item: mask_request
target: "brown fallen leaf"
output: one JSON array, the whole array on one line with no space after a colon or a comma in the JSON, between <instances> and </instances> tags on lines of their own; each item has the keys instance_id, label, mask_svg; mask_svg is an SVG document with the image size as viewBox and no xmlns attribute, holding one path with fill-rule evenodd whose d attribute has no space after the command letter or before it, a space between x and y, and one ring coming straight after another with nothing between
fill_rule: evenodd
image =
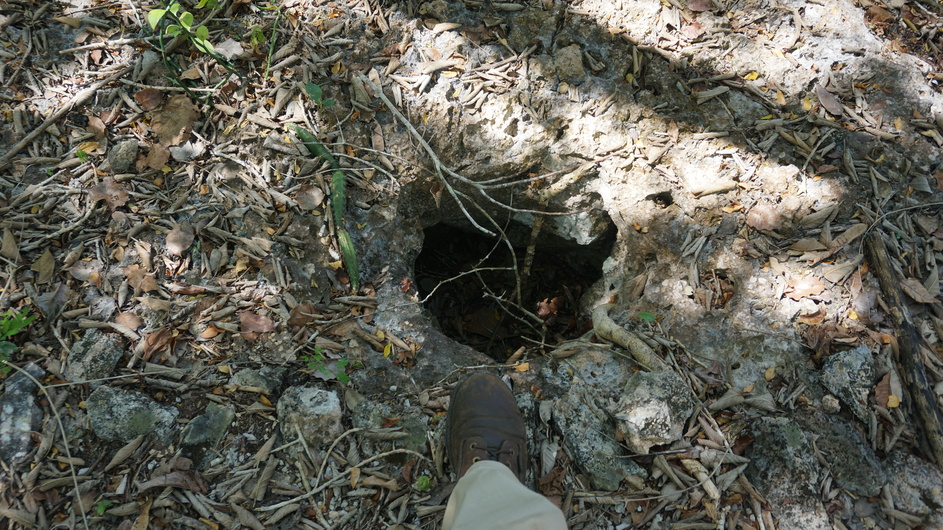
<instances>
[{"instance_id":1,"label":"brown fallen leaf","mask_svg":"<svg viewBox=\"0 0 943 530\"><path fill-rule=\"evenodd\" d=\"M243 338L250 342L254 342L262 332L263 333L275 331L275 326L273 321L267 317L249 311L245 311L240 316L240 328L243 334Z\"/></svg>"},{"instance_id":2,"label":"brown fallen leaf","mask_svg":"<svg viewBox=\"0 0 943 530\"><path fill-rule=\"evenodd\" d=\"M136 330L144 325L144 321L139 317L133 313L129 312L122 312L117 315L114 323L122 325L132 330Z\"/></svg>"},{"instance_id":3,"label":"brown fallen leaf","mask_svg":"<svg viewBox=\"0 0 943 530\"><path fill-rule=\"evenodd\" d=\"M152 169L158 170L164 167L170 159L171 154L168 148L158 143L156 143L151 146L149 151L145 160L145 165Z\"/></svg>"},{"instance_id":4,"label":"brown fallen leaf","mask_svg":"<svg viewBox=\"0 0 943 530\"><path fill-rule=\"evenodd\" d=\"M2 242L0 245L0 256L12 261L18 261L19 257L19 252L16 240L12 232L9 228L4 228Z\"/></svg>"},{"instance_id":5,"label":"brown fallen leaf","mask_svg":"<svg viewBox=\"0 0 943 530\"><path fill-rule=\"evenodd\" d=\"M887 408L888 400L892 393L890 382L891 374L889 371L877 384L874 389L874 399L876 404L881 407Z\"/></svg>"},{"instance_id":6,"label":"brown fallen leaf","mask_svg":"<svg viewBox=\"0 0 943 530\"><path fill-rule=\"evenodd\" d=\"M172 230L166 235L166 249L171 255L181 257L185 251L189 249L193 242L195 237L193 229L188 221L185 220L181 223L176 224Z\"/></svg>"},{"instance_id":7,"label":"brown fallen leaf","mask_svg":"<svg viewBox=\"0 0 943 530\"><path fill-rule=\"evenodd\" d=\"M123 184L115 182L112 178L108 177L98 184L88 189L89 198L94 202L104 200L112 211L124 205L129 201L129 196Z\"/></svg>"},{"instance_id":8,"label":"brown fallen leaf","mask_svg":"<svg viewBox=\"0 0 943 530\"><path fill-rule=\"evenodd\" d=\"M784 294L788 297L797 301L803 298L808 298L813 299L825 290L825 285L819 279L810 275L792 282L786 287Z\"/></svg>"},{"instance_id":9,"label":"brown fallen leaf","mask_svg":"<svg viewBox=\"0 0 943 530\"><path fill-rule=\"evenodd\" d=\"M170 98L163 106L152 113L150 126L158 136L160 143L166 146L173 146L185 142L190 138L190 134L193 124L199 116L198 110L186 95L180 94Z\"/></svg>"},{"instance_id":10,"label":"brown fallen leaf","mask_svg":"<svg viewBox=\"0 0 943 530\"><path fill-rule=\"evenodd\" d=\"M156 354L161 353L173 345L176 339L173 330L167 328L163 328L154 333L145 335L144 341L142 358L146 361L151 359Z\"/></svg>"},{"instance_id":11,"label":"brown fallen leaf","mask_svg":"<svg viewBox=\"0 0 943 530\"><path fill-rule=\"evenodd\" d=\"M690 10L694 12L703 12L710 11L715 9L712 0L688 0L687 5Z\"/></svg>"},{"instance_id":12,"label":"brown fallen leaf","mask_svg":"<svg viewBox=\"0 0 943 530\"><path fill-rule=\"evenodd\" d=\"M159 90L155 88L145 88L135 93L134 96L135 100L139 103L144 110L149 111L158 107L163 99L163 93Z\"/></svg>"},{"instance_id":13,"label":"brown fallen leaf","mask_svg":"<svg viewBox=\"0 0 943 530\"><path fill-rule=\"evenodd\" d=\"M134 288L136 292L148 292L158 290L159 286L157 280L139 265L133 264L122 269L130 285Z\"/></svg>"},{"instance_id":14,"label":"brown fallen leaf","mask_svg":"<svg viewBox=\"0 0 943 530\"><path fill-rule=\"evenodd\" d=\"M48 248L41 256L31 267L31 270L37 273L36 284L46 284L51 282L53 278L55 269L55 260L50 250Z\"/></svg>"},{"instance_id":15,"label":"brown fallen leaf","mask_svg":"<svg viewBox=\"0 0 943 530\"><path fill-rule=\"evenodd\" d=\"M290 311L288 323L294 333L322 316L314 303L303 303L297 305Z\"/></svg>"},{"instance_id":16,"label":"brown fallen leaf","mask_svg":"<svg viewBox=\"0 0 943 530\"><path fill-rule=\"evenodd\" d=\"M176 487L193 491L197 493L206 493L208 490L206 484L198 472L191 470L185 471L175 471L159 477L138 484L138 492L141 493L149 489L157 487Z\"/></svg>"},{"instance_id":17,"label":"brown fallen leaf","mask_svg":"<svg viewBox=\"0 0 943 530\"><path fill-rule=\"evenodd\" d=\"M841 116L843 111L841 104L837 97L835 96L826 89L820 85L817 85L815 90L818 98L823 108L831 114L835 116Z\"/></svg>"},{"instance_id":18,"label":"brown fallen leaf","mask_svg":"<svg viewBox=\"0 0 943 530\"><path fill-rule=\"evenodd\" d=\"M309 210L313 210L320 206L323 203L325 195L319 186L302 185L298 191L295 198L302 209Z\"/></svg>"},{"instance_id":19,"label":"brown fallen leaf","mask_svg":"<svg viewBox=\"0 0 943 530\"><path fill-rule=\"evenodd\" d=\"M911 278L908 278L901 281L901 287L905 293L918 303L931 304L936 303L940 301L929 292L924 285L915 279Z\"/></svg>"}]
</instances>

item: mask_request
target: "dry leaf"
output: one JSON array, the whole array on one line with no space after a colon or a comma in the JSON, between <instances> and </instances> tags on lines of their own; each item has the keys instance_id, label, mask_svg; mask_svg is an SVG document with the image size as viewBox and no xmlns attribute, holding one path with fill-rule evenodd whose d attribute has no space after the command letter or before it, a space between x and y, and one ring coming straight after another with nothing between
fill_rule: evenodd
<instances>
[{"instance_id":1,"label":"dry leaf","mask_svg":"<svg viewBox=\"0 0 943 530\"><path fill-rule=\"evenodd\" d=\"M86 131L93 134L95 140L101 140L104 136L106 131L106 127L102 119L98 117L94 116L88 116L88 124L86 127Z\"/></svg>"},{"instance_id":2,"label":"dry leaf","mask_svg":"<svg viewBox=\"0 0 943 530\"><path fill-rule=\"evenodd\" d=\"M0 256L12 261L18 261L19 255L18 245L12 232L9 228L5 228L3 234L2 243L0 243Z\"/></svg>"},{"instance_id":3,"label":"dry leaf","mask_svg":"<svg viewBox=\"0 0 943 530\"><path fill-rule=\"evenodd\" d=\"M150 518L149 514L153 499L148 497L141 509L141 511L131 527L131 530L147 530L149 526Z\"/></svg>"},{"instance_id":4,"label":"dry leaf","mask_svg":"<svg viewBox=\"0 0 943 530\"><path fill-rule=\"evenodd\" d=\"M288 324L294 333L322 316L313 303L301 303L290 310Z\"/></svg>"},{"instance_id":5,"label":"dry leaf","mask_svg":"<svg viewBox=\"0 0 943 530\"><path fill-rule=\"evenodd\" d=\"M154 291L159 289L159 285L156 279L145 271L140 265L133 264L122 269L130 285L134 288L136 292L147 292Z\"/></svg>"},{"instance_id":6,"label":"dry leaf","mask_svg":"<svg viewBox=\"0 0 943 530\"><path fill-rule=\"evenodd\" d=\"M175 342L175 336L171 329L164 328L156 332L148 334L144 336L143 359L146 361L152 358L154 354L161 353Z\"/></svg>"},{"instance_id":7,"label":"dry leaf","mask_svg":"<svg viewBox=\"0 0 943 530\"><path fill-rule=\"evenodd\" d=\"M186 95L180 94L170 98L161 108L153 112L150 125L159 138L160 143L166 146L177 145L189 140L192 125L199 116L198 110Z\"/></svg>"},{"instance_id":8,"label":"dry leaf","mask_svg":"<svg viewBox=\"0 0 943 530\"><path fill-rule=\"evenodd\" d=\"M124 184L116 183L110 176L98 184L88 189L89 199L95 202L102 200L106 202L111 210L115 210L117 208L125 205L129 199L128 193L124 188Z\"/></svg>"},{"instance_id":9,"label":"dry leaf","mask_svg":"<svg viewBox=\"0 0 943 530\"><path fill-rule=\"evenodd\" d=\"M843 111L841 104L837 98L830 92L820 85L817 85L815 90L818 98L823 108L831 114L837 116L841 116Z\"/></svg>"},{"instance_id":10,"label":"dry leaf","mask_svg":"<svg viewBox=\"0 0 943 530\"><path fill-rule=\"evenodd\" d=\"M313 210L320 206L323 202L325 197L323 190L318 186L302 185L297 193L295 198L301 208L307 210Z\"/></svg>"},{"instance_id":11,"label":"dry leaf","mask_svg":"<svg viewBox=\"0 0 943 530\"><path fill-rule=\"evenodd\" d=\"M202 78L201 74L198 68L192 67L179 74L181 79L192 80L198 80Z\"/></svg>"},{"instance_id":12,"label":"dry leaf","mask_svg":"<svg viewBox=\"0 0 943 530\"><path fill-rule=\"evenodd\" d=\"M826 250L826 246L817 240L812 238L803 238L788 247L791 250L803 252Z\"/></svg>"},{"instance_id":13,"label":"dry leaf","mask_svg":"<svg viewBox=\"0 0 943 530\"><path fill-rule=\"evenodd\" d=\"M181 223L179 223L166 235L166 249L171 255L178 256L182 256L184 252L190 248L195 238L193 229L189 222L185 220Z\"/></svg>"},{"instance_id":14,"label":"dry leaf","mask_svg":"<svg viewBox=\"0 0 943 530\"><path fill-rule=\"evenodd\" d=\"M915 279L911 278L908 278L901 281L901 286L904 292L914 300L919 303L932 304L940 301L928 291L925 286Z\"/></svg>"},{"instance_id":15,"label":"dry leaf","mask_svg":"<svg viewBox=\"0 0 943 530\"><path fill-rule=\"evenodd\" d=\"M144 321L136 315L130 312L122 312L117 315L114 323L122 325L132 330L136 330L144 325Z\"/></svg>"},{"instance_id":16,"label":"dry leaf","mask_svg":"<svg viewBox=\"0 0 943 530\"><path fill-rule=\"evenodd\" d=\"M891 395L890 382L891 374L889 371L877 384L874 389L874 398L877 405L881 407L887 408L888 404L888 399Z\"/></svg>"},{"instance_id":17,"label":"dry leaf","mask_svg":"<svg viewBox=\"0 0 943 530\"><path fill-rule=\"evenodd\" d=\"M696 12L703 12L710 11L715 9L713 5L712 0L688 0L687 6L691 11Z\"/></svg>"},{"instance_id":18,"label":"dry leaf","mask_svg":"<svg viewBox=\"0 0 943 530\"><path fill-rule=\"evenodd\" d=\"M170 159L170 151L166 146L156 143L150 147L150 148L145 161L146 166L152 169L158 170L164 167Z\"/></svg>"},{"instance_id":19,"label":"dry leaf","mask_svg":"<svg viewBox=\"0 0 943 530\"><path fill-rule=\"evenodd\" d=\"M808 298L813 299L825 290L825 285L819 279L809 275L790 284L785 290L785 295L790 298L797 301L803 298Z\"/></svg>"},{"instance_id":20,"label":"dry leaf","mask_svg":"<svg viewBox=\"0 0 943 530\"><path fill-rule=\"evenodd\" d=\"M267 317L247 311L240 315L240 323L242 331L257 332L271 332L275 330L274 322Z\"/></svg>"},{"instance_id":21,"label":"dry leaf","mask_svg":"<svg viewBox=\"0 0 943 530\"><path fill-rule=\"evenodd\" d=\"M46 284L51 282L54 276L55 264L55 260L51 253L51 251L47 248L40 258L31 266L31 270L37 273L36 284Z\"/></svg>"},{"instance_id":22,"label":"dry leaf","mask_svg":"<svg viewBox=\"0 0 943 530\"><path fill-rule=\"evenodd\" d=\"M240 43L230 38L217 44L214 47L216 51L231 61L235 57L243 54L244 50Z\"/></svg>"},{"instance_id":23,"label":"dry leaf","mask_svg":"<svg viewBox=\"0 0 943 530\"><path fill-rule=\"evenodd\" d=\"M159 487L176 487L193 491L199 493L206 493L208 490L206 484L198 472L191 470L185 471L174 471L167 474L142 483L138 483L138 491L143 492L150 488Z\"/></svg>"},{"instance_id":24,"label":"dry leaf","mask_svg":"<svg viewBox=\"0 0 943 530\"><path fill-rule=\"evenodd\" d=\"M823 323L826 315L824 308L819 307L816 312L809 314L801 315L797 317L797 322L800 323L812 326L819 325Z\"/></svg>"},{"instance_id":25,"label":"dry leaf","mask_svg":"<svg viewBox=\"0 0 943 530\"><path fill-rule=\"evenodd\" d=\"M161 103L163 99L163 93L159 90L155 88L146 88L135 93L134 97L144 110L149 111L158 107Z\"/></svg>"}]
</instances>

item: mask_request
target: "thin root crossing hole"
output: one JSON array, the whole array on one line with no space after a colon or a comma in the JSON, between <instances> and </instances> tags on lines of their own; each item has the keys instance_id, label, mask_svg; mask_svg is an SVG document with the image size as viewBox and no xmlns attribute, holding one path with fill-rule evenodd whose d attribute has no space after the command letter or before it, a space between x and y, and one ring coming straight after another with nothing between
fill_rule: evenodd
<instances>
[{"instance_id":1,"label":"thin root crossing hole","mask_svg":"<svg viewBox=\"0 0 943 530\"><path fill-rule=\"evenodd\" d=\"M521 346L531 347L543 343L552 344L581 335L591 327L588 317L579 314L580 299L590 286L601 277L602 263L610 255L615 235L613 228L591 245L581 245L542 231L537 236L528 268L528 249L532 228L514 223L506 229L510 241L489 237L470 228L439 224L424 230L424 244L415 264L419 293L437 328L451 338L476 349L502 362Z\"/></svg>"}]
</instances>

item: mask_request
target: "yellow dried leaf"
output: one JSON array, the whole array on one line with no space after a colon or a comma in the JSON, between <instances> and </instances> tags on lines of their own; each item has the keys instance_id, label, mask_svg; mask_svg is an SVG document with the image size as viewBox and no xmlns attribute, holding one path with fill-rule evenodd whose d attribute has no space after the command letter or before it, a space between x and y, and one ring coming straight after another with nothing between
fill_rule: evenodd
<instances>
[{"instance_id":1,"label":"yellow dried leaf","mask_svg":"<svg viewBox=\"0 0 943 530\"><path fill-rule=\"evenodd\" d=\"M764 372L764 377L766 381L770 381L775 378L776 374L776 366L774 365L766 369L765 374Z\"/></svg>"},{"instance_id":2,"label":"yellow dried leaf","mask_svg":"<svg viewBox=\"0 0 943 530\"><path fill-rule=\"evenodd\" d=\"M524 372L528 371L530 367L528 363L524 362L526 363L522 363L515 365L514 369L518 372Z\"/></svg>"},{"instance_id":3,"label":"yellow dried leaf","mask_svg":"<svg viewBox=\"0 0 943 530\"><path fill-rule=\"evenodd\" d=\"M887 403L887 407L890 408L895 408L899 406L900 404L900 398L897 396L893 395L889 395L888 398Z\"/></svg>"},{"instance_id":4,"label":"yellow dried leaf","mask_svg":"<svg viewBox=\"0 0 943 530\"><path fill-rule=\"evenodd\" d=\"M754 383L749 385L743 388L742 392L745 393L749 393L753 391L755 387Z\"/></svg>"},{"instance_id":5,"label":"yellow dried leaf","mask_svg":"<svg viewBox=\"0 0 943 530\"><path fill-rule=\"evenodd\" d=\"M749 73L744 76L744 79L752 81L755 80L759 78L759 74L754 71Z\"/></svg>"},{"instance_id":6,"label":"yellow dried leaf","mask_svg":"<svg viewBox=\"0 0 943 530\"><path fill-rule=\"evenodd\" d=\"M813 106L814 106L810 99L808 98L803 98L802 101L802 106L803 110L808 111L812 110Z\"/></svg>"},{"instance_id":7,"label":"yellow dried leaf","mask_svg":"<svg viewBox=\"0 0 943 530\"><path fill-rule=\"evenodd\" d=\"M386 358L388 358L392 352L392 343L388 343L384 346L383 355Z\"/></svg>"}]
</instances>

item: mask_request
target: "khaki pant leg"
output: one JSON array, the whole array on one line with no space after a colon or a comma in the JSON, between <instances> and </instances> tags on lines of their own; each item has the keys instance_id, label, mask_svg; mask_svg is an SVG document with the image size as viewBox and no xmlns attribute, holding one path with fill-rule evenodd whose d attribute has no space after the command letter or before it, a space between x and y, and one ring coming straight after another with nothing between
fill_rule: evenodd
<instances>
[{"instance_id":1,"label":"khaki pant leg","mask_svg":"<svg viewBox=\"0 0 943 530\"><path fill-rule=\"evenodd\" d=\"M448 501L443 523L443 530L566 530L566 523L562 512L546 498L524 486L507 466L495 461L481 461L472 465L468 472L459 480Z\"/></svg>"}]
</instances>

